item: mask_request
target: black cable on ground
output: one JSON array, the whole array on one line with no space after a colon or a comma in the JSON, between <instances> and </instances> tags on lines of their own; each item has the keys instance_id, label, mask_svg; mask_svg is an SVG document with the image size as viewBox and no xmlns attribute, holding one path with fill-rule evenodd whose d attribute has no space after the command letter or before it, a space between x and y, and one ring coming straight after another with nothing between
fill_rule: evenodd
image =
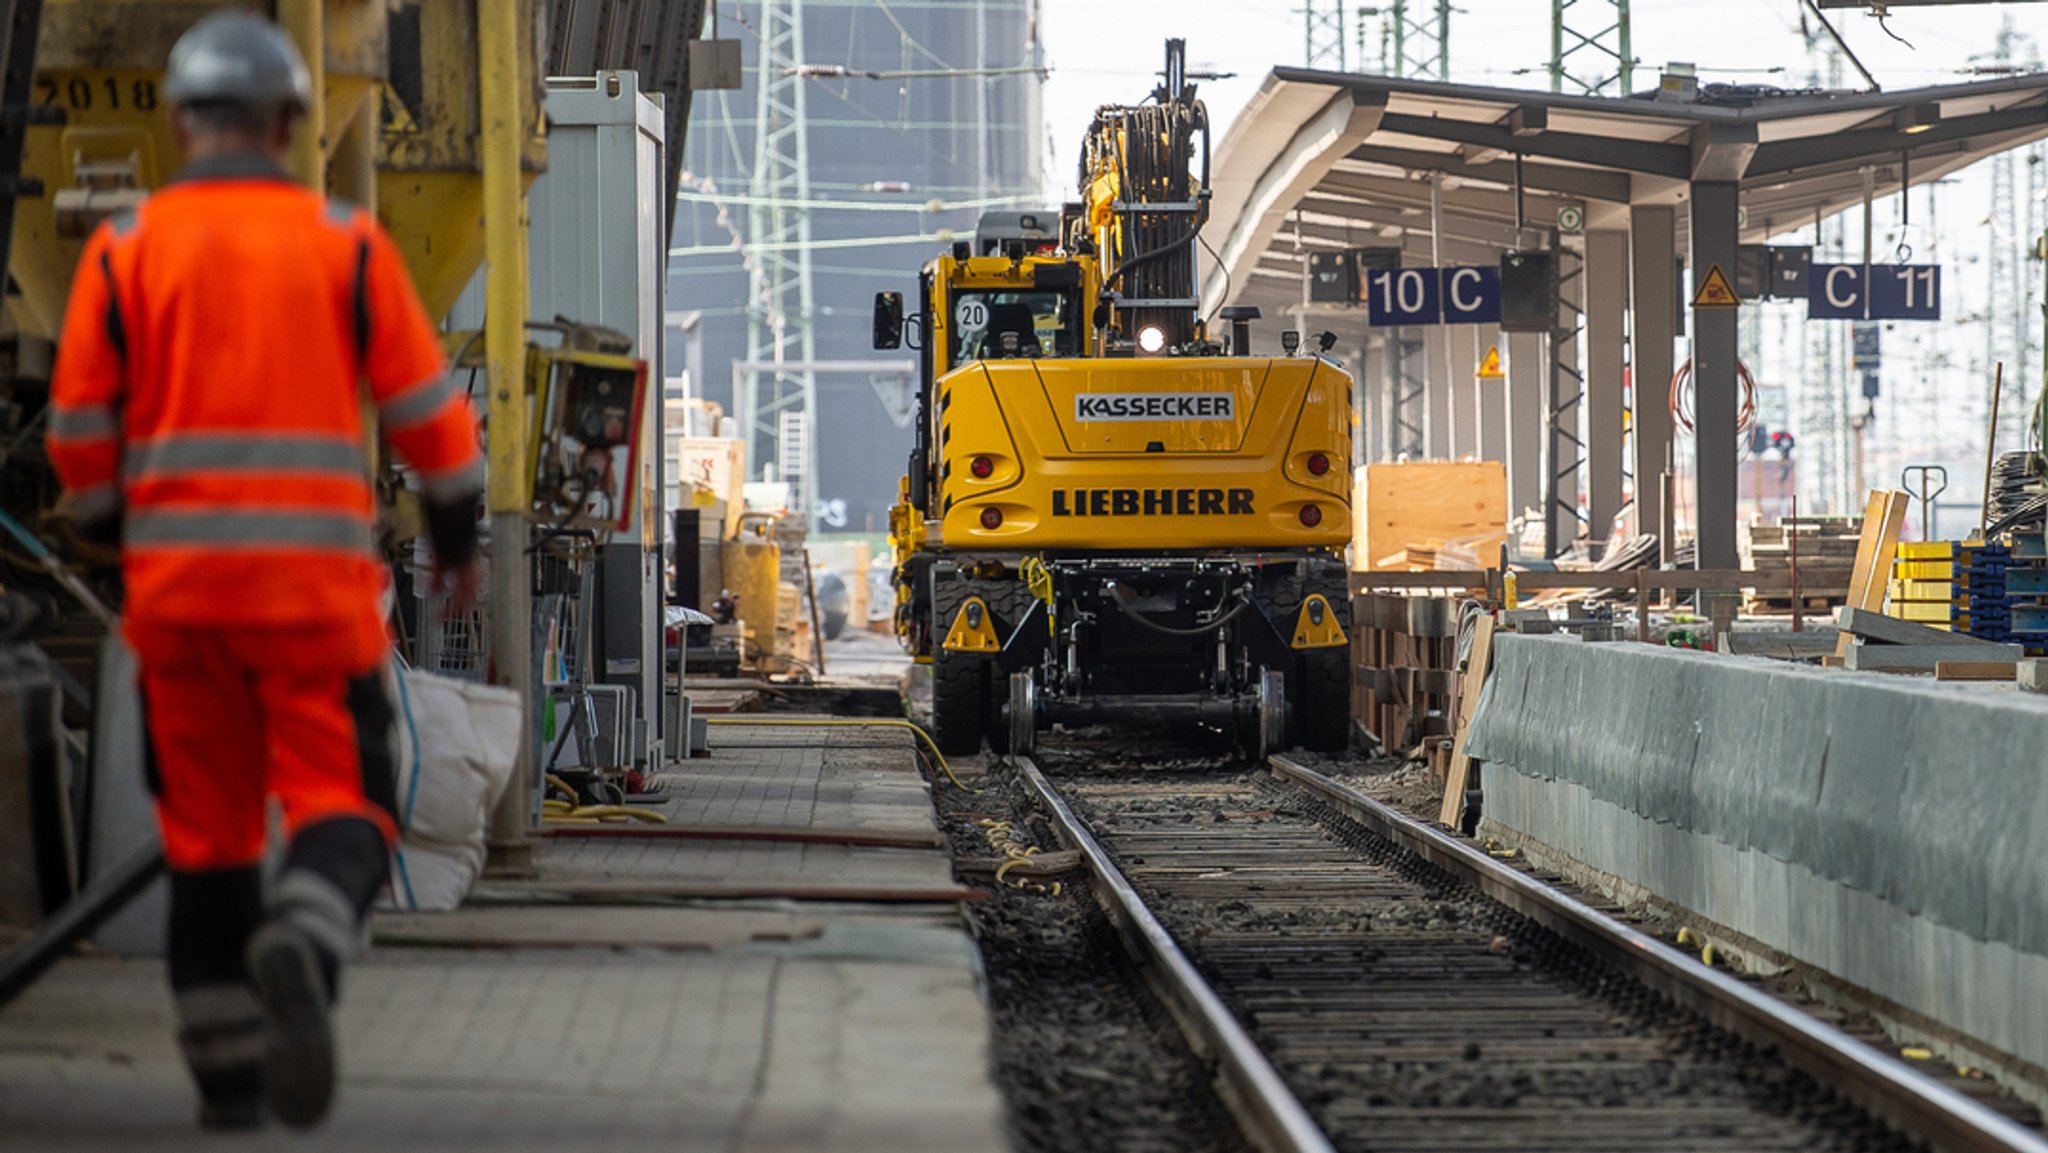
<instances>
[{"instance_id":1,"label":"black cable on ground","mask_svg":"<svg viewBox=\"0 0 2048 1153\"><path fill-rule=\"evenodd\" d=\"M160 848L153 844L137 851L100 876L39 927L32 936L0 957L0 1005L5 1005L39 978L71 945L96 929L136 897L163 871L164 863Z\"/></svg>"}]
</instances>

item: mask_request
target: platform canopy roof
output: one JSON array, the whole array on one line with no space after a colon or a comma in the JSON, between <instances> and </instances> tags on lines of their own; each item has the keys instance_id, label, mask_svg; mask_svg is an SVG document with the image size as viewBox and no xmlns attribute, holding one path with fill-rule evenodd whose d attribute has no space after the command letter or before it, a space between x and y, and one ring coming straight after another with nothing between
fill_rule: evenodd
<instances>
[{"instance_id":1,"label":"platform canopy roof","mask_svg":"<svg viewBox=\"0 0 2048 1153\"><path fill-rule=\"evenodd\" d=\"M1488 263L1508 249L1543 246L1565 208L1577 209L1585 229L1624 228L1631 205L1684 205L1693 182L1739 183L1745 242L1762 242L1862 202L1867 176L1879 197L1930 180L2007 149L2048 138L2048 73L1884 93L1790 92L1755 87L1704 86L1699 96L1672 100L1653 94L1608 98L1283 68L1274 70L1216 148L1207 238L1218 258L1205 269L1204 312L1230 303L1255 304L1272 317L1301 303L1304 254L1317 249L1399 245L1411 266L1432 263L1431 201L1441 195L1443 263ZM1678 212L1679 244L1685 244L1686 212Z\"/></svg>"}]
</instances>

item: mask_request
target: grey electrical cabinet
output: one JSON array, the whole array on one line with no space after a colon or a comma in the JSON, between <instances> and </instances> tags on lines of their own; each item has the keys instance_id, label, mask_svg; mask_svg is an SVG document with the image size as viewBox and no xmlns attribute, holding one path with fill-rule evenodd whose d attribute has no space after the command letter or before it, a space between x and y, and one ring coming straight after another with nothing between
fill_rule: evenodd
<instances>
[{"instance_id":1,"label":"grey electrical cabinet","mask_svg":"<svg viewBox=\"0 0 2048 1153\"><path fill-rule=\"evenodd\" d=\"M609 71L590 76L547 80L548 168L529 190L532 319L548 320L558 315L617 330L634 338L632 354L650 361L630 522L601 548L591 681L632 688L634 715L619 734L634 763L658 763L661 745L663 464L661 339L666 225L663 110L661 96L640 92L634 71Z\"/></svg>"},{"instance_id":2,"label":"grey electrical cabinet","mask_svg":"<svg viewBox=\"0 0 2048 1153\"><path fill-rule=\"evenodd\" d=\"M650 362L635 478L621 478L632 510L626 526L600 539L589 682L631 689L631 717L618 736L630 763L658 763L662 744L663 637L662 618L662 495L665 490L661 347L666 231L663 97L639 91L637 72L619 69L585 77L551 77L546 80L547 168L528 189L530 308L527 320L548 322L558 318L619 331L632 339L630 354ZM450 316L456 329L483 326L483 275L480 271Z\"/></svg>"}]
</instances>

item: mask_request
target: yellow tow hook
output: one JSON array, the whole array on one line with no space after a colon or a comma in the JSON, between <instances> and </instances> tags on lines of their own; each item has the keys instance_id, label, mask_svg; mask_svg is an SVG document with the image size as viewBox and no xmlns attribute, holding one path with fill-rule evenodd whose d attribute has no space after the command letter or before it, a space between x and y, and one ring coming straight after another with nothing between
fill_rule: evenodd
<instances>
[{"instance_id":1,"label":"yellow tow hook","mask_svg":"<svg viewBox=\"0 0 2048 1153\"><path fill-rule=\"evenodd\" d=\"M1326 648L1346 645L1348 640L1342 627L1338 623L1333 609L1323 594L1312 594L1305 599L1298 615L1291 646L1298 649Z\"/></svg>"},{"instance_id":2,"label":"yellow tow hook","mask_svg":"<svg viewBox=\"0 0 2048 1153\"><path fill-rule=\"evenodd\" d=\"M1001 650L1001 644L993 624L992 617L984 600L979 597L970 597L958 610L942 646L948 651L992 654Z\"/></svg>"}]
</instances>

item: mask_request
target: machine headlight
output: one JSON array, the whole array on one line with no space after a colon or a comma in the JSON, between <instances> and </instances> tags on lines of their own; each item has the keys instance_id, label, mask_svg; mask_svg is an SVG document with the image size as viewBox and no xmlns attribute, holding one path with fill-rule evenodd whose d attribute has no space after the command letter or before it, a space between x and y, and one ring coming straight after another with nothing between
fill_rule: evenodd
<instances>
[{"instance_id":1,"label":"machine headlight","mask_svg":"<svg viewBox=\"0 0 2048 1153\"><path fill-rule=\"evenodd\" d=\"M1166 337L1162 329L1155 326L1147 326L1140 329L1137 336L1137 341L1139 349L1148 354L1155 354L1165 349Z\"/></svg>"}]
</instances>

